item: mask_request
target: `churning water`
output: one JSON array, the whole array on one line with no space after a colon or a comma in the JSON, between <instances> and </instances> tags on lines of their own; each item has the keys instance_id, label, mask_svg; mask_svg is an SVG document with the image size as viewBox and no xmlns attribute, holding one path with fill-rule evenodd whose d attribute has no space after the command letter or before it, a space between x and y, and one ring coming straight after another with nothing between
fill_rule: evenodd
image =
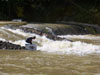
<instances>
[{"instance_id":1,"label":"churning water","mask_svg":"<svg viewBox=\"0 0 100 75\"><path fill-rule=\"evenodd\" d=\"M30 33L26 33L19 29L17 29L15 30L3 27L0 27L0 40L4 41L8 41L12 43L22 45L20 46L25 46L25 39L31 36L36 36L36 39L33 43L37 44L37 51L29 51L25 50L19 51L21 50L15 51L9 50L1 50L0 53L0 75L100 75L100 40L100 36L90 35L62 35L58 37L63 37L65 38L74 40L74 42L66 41L68 40L57 41L51 40L45 37L47 36L43 35L45 36L40 36L36 34ZM97 42L92 42L95 41Z\"/></svg>"},{"instance_id":2,"label":"churning water","mask_svg":"<svg viewBox=\"0 0 100 75\"><path fill-rule=\"evenodd\" d=\"M47 36L42 36L42 37L36 34L28 33L26 33L19 29L14 30L10 29L9 29L2 27L1 30L3 33L2 33L3 35L6 34L8 35L7 39L3 37L3 40L6 40L11 42L15 44L18 44L22 46L25 46L25 38L26 38L30 36L36 36L36 40L33 41L38 44L37 50L49 52L53 52L63 54L74 54L81 55L95 53L100 53L100 46L98 45L89 44L84 42L78 41L71 42L66 40L58 41L51 40L47 38L45 37ZM95 39L97 40L98 39L99 41L100 37L100 36L97 37L95 36L96 37L92 36L87 35L89 36L84 35L82 36L83 35L78 36L74 35L64 35L66 36L61 36L59 37L64 37L68 39L68 38L72 38L70 39L74 38L83 39L83 38L85 39L89 39L93 40L91 39L95 40ZM13 39L12 38L12 36L15 41L10 40ZM10 38L12 39L9 40L9 38ZM24 38L22 38L23 36ZM20 41L19 39L20 37Z\"/></svg>"}]
</instances>

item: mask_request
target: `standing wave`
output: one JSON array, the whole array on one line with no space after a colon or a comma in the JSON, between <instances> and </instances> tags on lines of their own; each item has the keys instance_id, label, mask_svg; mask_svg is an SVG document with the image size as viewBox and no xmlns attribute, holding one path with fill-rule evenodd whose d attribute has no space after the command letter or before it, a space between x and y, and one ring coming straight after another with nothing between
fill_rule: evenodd
<instances>
[{"instance_id":1,"label":"standing wave","mask_svg":"<svg viewBox=\"0 0 100 75\"><path fill-rule=\"evenodd\" d=\"M1 28L9 31L15 34L18 34L24 36L26 38L32 36L36 36L37 37L36 40L33 41L37 44L37 50L49 52L64 54L73 54L82 55L94 53L100 53L100 46L91 44L88 44L80 41L72 42L65 40L59 41L55 41L47 38L45 35L41 36L38 35L33 33L28 33L21 31L23 30L17 29L15 30L2 27L4 28ZM12 42L12 43L17 44L24 46L25 46L26 42L25 44L25 39L21 40L17 40Z\"/></svg>"}]
</instances>

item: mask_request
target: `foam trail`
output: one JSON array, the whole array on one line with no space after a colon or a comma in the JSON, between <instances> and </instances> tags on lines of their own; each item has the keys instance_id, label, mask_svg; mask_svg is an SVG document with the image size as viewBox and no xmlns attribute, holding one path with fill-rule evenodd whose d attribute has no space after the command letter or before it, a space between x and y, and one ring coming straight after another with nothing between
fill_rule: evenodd
<instances>
[{"instance_id":1,"label":"foam trail","mask_svg":"<svg viewBox=\"0 0 100 75\"><path fill-rule=\"evenodd\" d=\"M8 30L16 34L18 34L22 35L26 37L32 36L36 36L36 40L33 41L39 44L38 45L37 50L49 52L51 52L63 54L73 54L82 55L94 53L100 53L100 46L97 45L89 44L82 42L79 41L73 42L62 40L64 41L54 41L47 38L45 37L47 36L42 36L42 37L38 35L30 33L26 33L22 31L19 29L18 30L6 29ZM25 39L21 40L17 40L19 41L16 40L15 42L12 43L16 44L20 44L18 45L24 46L25 44ZM5 29L7 28L3 28Z\"/></svg>"},{"instance_id":2,"label":"foam trail","mask_svg":"<svg viewBox=\"0 0 100 75\"><path fill-rule=\"evenodd\" d=\"M73 38L84 39L90 39L91 41L91 39L95 40L99 40L100 38L100 36L87 35L60 35L57 37L67 38L68 39L72 38L73 40Z\"/></svg>"}]
</instances>

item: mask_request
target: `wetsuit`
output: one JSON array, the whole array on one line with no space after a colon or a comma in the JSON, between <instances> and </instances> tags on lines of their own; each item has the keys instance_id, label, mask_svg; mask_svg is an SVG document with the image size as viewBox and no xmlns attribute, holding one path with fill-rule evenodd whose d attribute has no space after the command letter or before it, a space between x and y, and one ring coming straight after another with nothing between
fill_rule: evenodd
<instances>
[{"instance_id":1,"label":"wetsuit","mask_svg":"<svg viewBox=\"0 0 100 75\"><path fill-rule=\"evenodd\" d=\"M32 44L32 39L35 39L32 37L30 37L26 39L26 42L29 44L25 44L25 48L28 50L36 50L37 48L38 47L34 44Z\"/></svg>"},{"instance_id":2,"label":"wetsuit","mask_svg":"<svg viewBox=\"0 0 100 75\"><path fill-rule=\"evenodd\" d=\"M26 39L26 42L30 44L32 44L32 41L33 37L30 37Z\"/></svg>"}]
</instances>

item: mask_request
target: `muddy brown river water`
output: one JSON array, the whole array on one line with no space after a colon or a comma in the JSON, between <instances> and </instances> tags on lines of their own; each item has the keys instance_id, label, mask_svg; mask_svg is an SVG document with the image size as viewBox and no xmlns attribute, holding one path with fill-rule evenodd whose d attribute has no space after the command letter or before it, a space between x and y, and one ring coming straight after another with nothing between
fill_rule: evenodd
<instances>
[{"instance_id":1,"label":"muddy brown river water","mask_svg":"<svg viewBox=\"0 0 100 75\"><path fill-rule=\"evenodd\" d=\"M47 37L42 37L35 34L26 33L22 31L18 30L13 30L5 28L0 28L0 40L5 41L9 41L14 43L15 44L24 45L25 43L25 41L24 41L27 37L35 35L37 38L35 42L39 43L38 49L40 50L36 51L20 50L0 50L0 75L100 75L100 39L100 35L72 35L60 36L65 38L73 40L73 42L65 41L55 41L45 38ZM59 51L59 53L55 53L58 51Z\"/></svg>"},{"instance_id":2,"label":"muddy brown river water","mask_svg":"<svg viewBox=\"0 0 100 75\"><path fill-rule=\"evenodd\" d=\"M10 51L1 50L0 53L0 75L100 75L100 55L92 54L84 56L70 55L65 55L53 54L44 52L34 51L35 52L31 51L24 51L26 50L18 51L14 51L10 50Z\"/></svg>"}]
</instances>

